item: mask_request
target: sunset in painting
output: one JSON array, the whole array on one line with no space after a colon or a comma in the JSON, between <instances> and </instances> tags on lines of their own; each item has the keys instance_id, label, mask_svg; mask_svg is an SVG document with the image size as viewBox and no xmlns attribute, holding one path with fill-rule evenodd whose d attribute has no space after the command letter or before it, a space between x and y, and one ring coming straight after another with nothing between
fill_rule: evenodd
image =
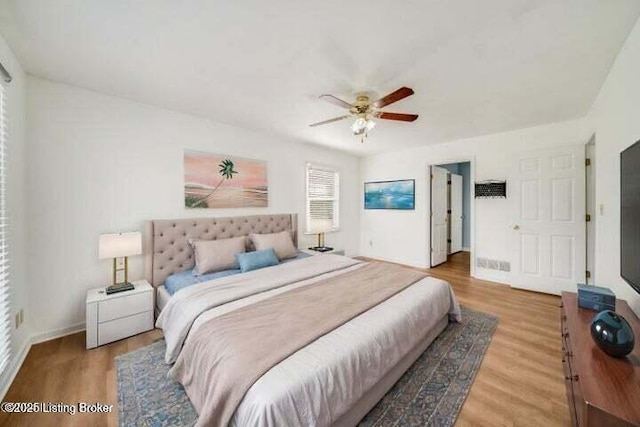
<instances>
[{"instance_id":1,"label":"sunset in painting","mask_svg":"<svg viewBox=\"0 0 640 427\"><path fill-rule=\"evenodd\" d=\"M227 208L250 207L268 207L268 199L267 166L266 162L238 157L185 150L184 155L185 187L185 208Z\"/></svg>"}]
</instances>

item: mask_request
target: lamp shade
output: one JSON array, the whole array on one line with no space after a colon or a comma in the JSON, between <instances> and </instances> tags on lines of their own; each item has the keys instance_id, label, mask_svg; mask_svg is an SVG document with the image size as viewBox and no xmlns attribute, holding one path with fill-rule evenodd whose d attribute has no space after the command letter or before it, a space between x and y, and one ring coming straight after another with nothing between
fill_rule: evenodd
<instances>
[{"instance_id":1,"label":"lamp shade","mask_svg":"<svg viewBox=\"0 0 640 427\"><path fill-rule=\"evenodd\" d=\"M111 258L115 258L142 254L142 240L140 232L128 232L127 233L105 234L99 237L99 259Z\"/></svg>"},{"instance_id":2,"label":"lamp shade","mask_svg":"<svg viewBox=\"0 0 640 427\"><path fill-rule=\"evenodd\" d=\"M323 233L332 231L333 227L333 221L330 219L325 219L311 218L309 222L309 228L308 232L316 234L319 233Z\"/></svg>"}]
</instances>

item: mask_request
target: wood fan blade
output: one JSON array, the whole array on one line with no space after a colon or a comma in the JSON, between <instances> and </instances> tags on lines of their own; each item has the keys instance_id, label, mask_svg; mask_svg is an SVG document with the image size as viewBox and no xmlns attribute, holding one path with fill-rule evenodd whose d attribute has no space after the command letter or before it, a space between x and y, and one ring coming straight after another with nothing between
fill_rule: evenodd
<instances>
[{"instance_id":1,"label":"wood fan blade","mask_svg":"<svg viewBox=\"0 0 640 427\"><path fill-rule=\"evenodd\" d=\"M403 87L393 92L374 102L372 105L377 108L381 108L396 102L414 94L414 92L411 88Z\"/></svg>"},{"instance_id":2,"label":"wood fan blade","mask_svg":"<svg viewBox=\"0 0 640 427\"><path fill-rule=\"evenodd\" d=\"M380 112L374 115L380 119L400 121L411 122L415 121L419 116L415 114L392 113L390 112Z\"/></svg>"},{"instance_id":3,"label":"wood fan blade","mask_svg":"<svg viewBox=\"0 0 640 427\"><path fill-rule=\"evenodd\" d=\"M347 115L343 116L330 119L315 123L309 125L310 127L314 127L330 123L346 119L347 118L351 117L350 115Z\"/></svg>"},{"instance_id":4,"label":"wood fan blade","mask_svg":"<svg viewBox=\"0 0 640 427\"><path fill-rule=\"evenodd\" d=\"M325 94L318 97L328 102L343 108L349 109L353 108L353 105L334 96L329 94Z\"/></svg>"}]
</instances>

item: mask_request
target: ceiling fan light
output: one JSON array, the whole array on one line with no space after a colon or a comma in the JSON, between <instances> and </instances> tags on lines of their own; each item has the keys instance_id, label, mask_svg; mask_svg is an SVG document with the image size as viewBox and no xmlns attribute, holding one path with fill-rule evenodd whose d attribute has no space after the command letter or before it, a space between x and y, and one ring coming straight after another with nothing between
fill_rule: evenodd
<instances>
[{"instance_id":1,"label":"ceiling fan light","mask_svg":"<svg viewBox=\"0 0 640 427\"><path fill-rule=\"evenodd\" d=\"M357 118L353 124L352 123L351 130L353 131L354 135L359 135L363 133L367 128L367 122L368 121L363 118Z\"/></svg>"},{"instance_id":2,"label":"ceiling fan light","mask_svg":"<svg viewBox=\"0 0 640 427\"><path fill-rule=\"evenodd\" d=\"M375 127L376 123L372 120L367 120L366 125L366 130L367 132L370 131Z\"/></svg>"}]
</instances>

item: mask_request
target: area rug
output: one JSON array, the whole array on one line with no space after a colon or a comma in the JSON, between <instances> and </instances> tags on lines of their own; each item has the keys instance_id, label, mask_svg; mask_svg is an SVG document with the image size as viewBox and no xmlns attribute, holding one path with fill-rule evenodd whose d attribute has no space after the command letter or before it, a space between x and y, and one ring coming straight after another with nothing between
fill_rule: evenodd
<instances>
[{"instance_id":1,"label":"area rug","mask_svg":"<svg viewBox=\"0 0 640 427\"><path fill-rule=\"evenodd\" d=\"M496 317L462 307L463 322L450 324L361 422L360 426L449 426L453 425L475 377L498 322ZM164 362L165 341L160 340L150 345L116 358L119 420L120 426L193 426L198 416L181 385L167 378L168 366Z\"/></svg>"}]
</instances>

